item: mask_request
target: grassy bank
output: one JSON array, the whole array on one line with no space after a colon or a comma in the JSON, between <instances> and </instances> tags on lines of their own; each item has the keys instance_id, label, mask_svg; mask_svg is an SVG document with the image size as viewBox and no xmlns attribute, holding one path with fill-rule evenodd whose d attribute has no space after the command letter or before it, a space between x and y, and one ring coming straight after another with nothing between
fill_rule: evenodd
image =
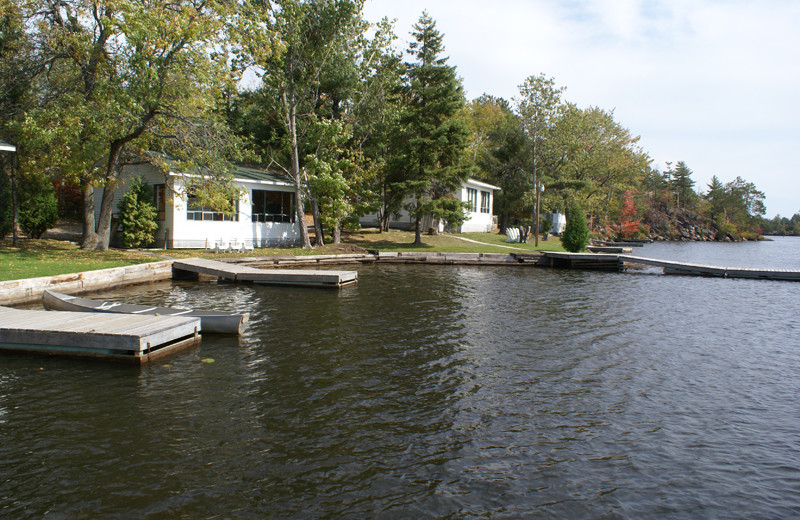
<instances>
[{"instance_id":1,"label":"grassy bank","mask_svg":"<svg viewBox=\"0 0 800 520\"><path fill-rule=\"evenodd\" d=\"M12 245L12 239L1 239L0 244L0 281L47 276L116 267L154 261L159 259L137 251L126 251L114 250L102 252L96 251L83 251L75 244L67 241L19 239L16 246Z\"/></svg>"},{"instance_id":2,"label":"grassy bank","mask_svg":"<svg viewBox=\"0 0 800 520\"><path fill-rule=\"evenodd\" d=\"M163 257L182 258L196 257L219 258L245 255L234 253L216 254L194 249L151 250L147 253L135 250L83 251L75 244L68 241L19 239L15 248L9 239L2 239L0 243L0 281L72 273L156 261ZM506 253L516 251L564 251L557 238L552 237L547 241L541 241L537 249L533 244L505 243L505 236L494 233L471 233L455 235L446 234L431 236L424 234L421 245L413 245L414 236L413 232L395 230L385 233L370 229L343 235L342 244L329 244L323 247L306 250L299 248L260 248L246 254L246 256L313 255L322 254L361 253L371 250L386 252L412 251L466 253Z\"/></svg>"}]
</instances>

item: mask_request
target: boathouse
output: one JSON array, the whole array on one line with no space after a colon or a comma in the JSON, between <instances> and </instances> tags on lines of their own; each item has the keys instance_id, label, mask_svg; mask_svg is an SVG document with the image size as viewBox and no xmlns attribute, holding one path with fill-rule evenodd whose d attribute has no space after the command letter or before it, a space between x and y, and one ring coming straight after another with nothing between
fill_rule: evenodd
<instances>
[{"instance_id":1,"label":"boathouse","mask_svg":"<svg viewBox=\"0 0 800 520\"><path fill-rule=\"evenodd\" d=\"M441 233L445 230L458 233L477 232L491 232L496 225L493 215L494 197L494 191L500 190L499 187L473 179L468 179L461 182L460 186L452 195L458 200L469 203L469 208L464 223L459 227L454 229L445 222L435 222L430 217L423 219L422 226L423 231L433 227ZM390 215L389 227L397 229L413 229L415 222L407 210L401 209L398 213ZM363 216L360 220L361 226L372 227L380 226L378 213Z\"/></svg>"},{"instance_id":2,"label":"boathouse","mask_svg":"<svg viewBox=\"0 0 800 520\"><path fill-rule=\"evenodd\" d=\"M232 243L243 244L249 247L263 247L295 245L300 243L300 229L296 221L293 186L285 176L268 170L241 166L237 166L233 173L235 186L241 188L241 196L233 202L234 214L225 214L199 204L187 191L187 185L192 174L171 170L165 173L154 165L148 163L125 166L114 195L114 211L135 178L142 177L153 187L155 205L158 211L158 229L156 235L155 247L181 248L207 248L220 243ZM95 215L99 217L103 188L95 188ZM119 239L118 219L112 219L113 232L112 243Z\"/></svg>"}]
</instances>

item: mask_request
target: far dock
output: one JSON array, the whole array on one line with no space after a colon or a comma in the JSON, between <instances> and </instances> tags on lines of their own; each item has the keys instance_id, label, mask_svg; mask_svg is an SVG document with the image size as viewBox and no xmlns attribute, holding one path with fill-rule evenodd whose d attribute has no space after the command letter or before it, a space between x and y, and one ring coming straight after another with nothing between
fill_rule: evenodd
<instances>
[{"instance_id":1,"label":"far dock","mask_svg":"<svg viewBox=\"0 0 800 520\"><path fill-rule=\"evenodd\" d=\"M196 318L117 314L104 314L61 311L25 310L0 307L0 351L29 352L52 355L95 358L141 364L199 343L200 319Z\"/></svg>"},{"instance_id":2,"label":"far dock","mask_svg":"<svg viewBox=\"0 0 800 520\"><path fill-rule=\"evenodd\" d=\"M634 266L647 266L661 268L665 274L729 278L740 278L787 281L800 281L800 270L765 269L716 266L653 259L623 254L545 252L544 256L549 260L549 267L613 271L623 271Z\"/></svg>"}]
</instances>

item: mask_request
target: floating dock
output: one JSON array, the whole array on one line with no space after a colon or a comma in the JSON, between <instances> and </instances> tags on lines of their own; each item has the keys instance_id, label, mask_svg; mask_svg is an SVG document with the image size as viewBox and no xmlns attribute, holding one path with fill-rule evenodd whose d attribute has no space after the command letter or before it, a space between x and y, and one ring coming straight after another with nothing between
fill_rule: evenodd
<instances>
[{"instance_id":1,"label":"floating dock","mask_svg":"<svg viewBox=\"0 0 800 520\"><path fill-rule=\"evenodd\" d=\"M219 279L234 282L256 283L263 284L326 287L337 288L357 283L358 273L354 271L319 270L281 269L262 269L213 260L196 258L184 260L175 260L172 265L173 279L196 279L200 274L214 276Z\"/></svg>"},{"instance_id":2,"label":"floating dock","mask_svg":"<svg viewBox=\"0 0 800 520\"><path fill-rule=\"evenodd\" d=\"M742 278L789 281L800 281L800 270L763 269L755 268L725 267L670 261L651 259L627 255L620 255L620 260L623 269L628 264L636 264L662 268L665 274L670 274L734 278Z\"/></svg>"},{"instance_id":3,"label":"floating dock","mask_svg":"<svg viewBox=\"0 0 800 520\"><path fill-rule=\"evenodd\" d=\"M0 307L0 351L27 352L75 357L85 357L141 364L199 343L200 318L72 312L52 312L40 310L25 310Z\"/></svg>"},{"instance_id":4,"label":"floating dock","mask_svg":"<svg viewBox=\"0 0 800 520\"><path fill-rule=\"evenodd\" d=\"M632 265L647 266L661 268L665 274L730 278L743 278L788 281L800 281L800 270L761 269L755 268L724 267L662 260L619 254L545 252L545 256L549 261L549 267L580 269L614 271L623 271Z\"/></svg>"}]
</instances>

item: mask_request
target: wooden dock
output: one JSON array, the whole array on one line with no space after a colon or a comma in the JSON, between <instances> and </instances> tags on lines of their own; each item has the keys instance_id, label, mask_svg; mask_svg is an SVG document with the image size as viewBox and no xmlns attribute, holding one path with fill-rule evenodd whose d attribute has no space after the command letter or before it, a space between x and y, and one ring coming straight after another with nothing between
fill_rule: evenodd
<instances>
[{"instance_id":1,"label":"wooden dock","mask_svg":"<svg viewBox=\"0 0 800 520\"><path fill-rule=\"evenodd\" d=\"M761 269L755 268L725 267L652 259L628 255L620 255L621 267L625 268L627 264L643 265L662 268L665 274L690 275L729 278L742 278L789 281L800 281L800 270Z\"/></svg>"},{"instance_id":2,"label":"wooden dock","mask_svg":"<svg viewBox=\"0 0 800 520\"><path fill-rule=\"evenodd\" d=\"M647 266L661 268L664 274L732 278L741 278L788 281L800 281L800 270L759 269L755 268L724 267L653 259L622 254L545 252L545 256L549 261L550 267L594 270L617 271L623 271L632 266Z\"/></svg>"},{"instance_id":3,"label":"wooden dock","mask_svg":"<svg viewBox=\"0 0 800 520\"><path fill-rule=\"evenodd\" d=\"M172 265L174 279L197 279L200 274L214 276L219 279L234 282L256 283L263 284L326 287L337 288L357 283L357 271L283 269L262 269L208 259L193 258L184 260L175 260Z\"/></svg>"},{"instance_id":4,"label":"wooden dock","mask_svg":"<svg viewBox=\"0 0 800 520\"><path fill-rule=\"evenodd\" d=\"M142 364L200 342L200 318L72 312L53 312L41 310L25 310L0 307L0 351L28 352L76 357L86 357Z\"/></svg>"}]
</instances>

